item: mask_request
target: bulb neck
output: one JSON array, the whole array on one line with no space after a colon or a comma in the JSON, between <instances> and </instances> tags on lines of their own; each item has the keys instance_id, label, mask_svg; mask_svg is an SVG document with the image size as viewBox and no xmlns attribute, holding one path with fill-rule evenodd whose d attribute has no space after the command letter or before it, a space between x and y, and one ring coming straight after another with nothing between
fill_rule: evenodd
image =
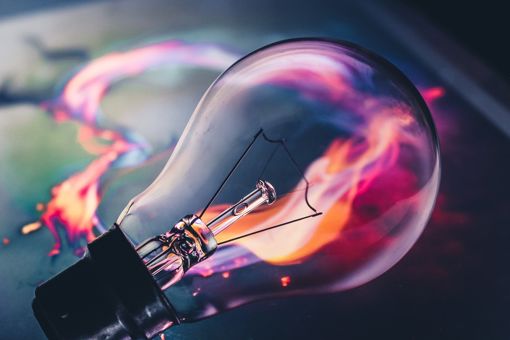
<instances>
[{"instance_id":1,"label":"bulb neck","mask_svg":"<svg viewBox=\"0 0 510 340\"><path fill-rule=\"evenodd\" d=\"M217 250L217 241L215 236L241 218L264 204L271 205L276 199L276 193L274 187L267 181L258 180L254 190L238 202L222 212L207 224L202 221L200 217L193 215L188 215L183 218L167 232L147 240L136 248L137 253L161 289L165 290L180 280L191 267L211 256Z\"/></svg>"},{"instance_id":2,"label":"bulb neck","mask_svg":"<svg viewBox=\"0 0 510 340\"><path fill-rule=\"evenodd\" d=\"M171 229L167 232L163 234L146 241L136 248L138 255L142 260L145 265L160 287L164 290L180 280L183 276L185 272L198 263L206 259L214 253L217 248L217 243L212 232L202 220L195 215L188 215L183 218Z\"/></svg>"},{"instance_id":3,"label":"bulb neck","mask_svg":"<svg viewBox=\"0 0 510 340\"><path fill-rule=\"evenodd\" d=\"M88 245L88 250L85 256L72 266L36 288L33 306L34 313L46 335L50 339L149 339L178 322L175 312L132 246L118 226L114 225L110 230Z\"/></svg>"}]
</instances>

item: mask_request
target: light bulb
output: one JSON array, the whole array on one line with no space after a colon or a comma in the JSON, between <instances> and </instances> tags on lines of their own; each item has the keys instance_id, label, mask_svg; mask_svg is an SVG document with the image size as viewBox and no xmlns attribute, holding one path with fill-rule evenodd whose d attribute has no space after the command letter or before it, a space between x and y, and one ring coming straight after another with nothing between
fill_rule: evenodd
<instances>
[{"instance_id":1,"label":"light bulb","mask_svg":"<svg viewBox=\"0 0 510 340\"><path fill-rule=\"evenodd\" d=\"M198 320L255 300L292 295L333 292L356 287L382 274L404 256L420 235L430 215L438 189L439 169L438 141L430 114L418 91L402 73L382 58L350 43L315 39L300 39L280 42L257 50L234 64L211 85L198 105L163 171L148 188L130 201L112 228L89 246L86 256L72 267L38 288L33 309L46 333L57 338L101 337L122 338L149 338L177 323Z\"/></svg>"}]
</instances>

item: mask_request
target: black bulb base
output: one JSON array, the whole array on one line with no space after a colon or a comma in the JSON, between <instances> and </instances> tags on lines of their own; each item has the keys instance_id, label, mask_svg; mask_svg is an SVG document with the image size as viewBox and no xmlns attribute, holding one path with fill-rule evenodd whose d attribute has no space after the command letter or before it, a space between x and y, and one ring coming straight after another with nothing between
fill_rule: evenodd
<instances>
[{"instance_id":1,"label":"black bulb base","mask_svg":"<svg viewBox=\"0 0 510 340\"><path fill-rule=\"evenodd\" d=\"M33 305L34 314L49 340L78 339L150 339L179 321L174 310L126 237L117 226L113 226L110 230L89 245L86 255L75 264L39 286L36 290Z\"/></svg>"}]
</instances>

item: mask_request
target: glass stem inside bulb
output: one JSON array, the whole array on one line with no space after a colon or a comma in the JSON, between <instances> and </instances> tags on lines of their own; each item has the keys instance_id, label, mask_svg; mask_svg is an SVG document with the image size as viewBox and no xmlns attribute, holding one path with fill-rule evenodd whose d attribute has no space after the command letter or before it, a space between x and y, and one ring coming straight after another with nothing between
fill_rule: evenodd
<instances>
[{"instance_id":1,"label":"glass stem inside bulb","mask_svg":"<svg viewBox=\"0 0 510 340\"><path fill-rule=\"evenodd\" d=\"M217 235L242 217L248 214L258 207L264 204L270 205L275 201L276 197L275 189L273 187L269 182L263 181L258 181L256 189L247 195L241 200L224 211L207 223L207 225L214 235Z\"/></svg>"},{"instance_id":2,"label":"glass stem inside bulb","mask_svg":"<svg viewBox=\"0 0 510 340\"><path fill-rule=\"evenodd\" d=\"M276 199L275 189L269 182L259 180L255 189L238 202L221 213L206 225L197 215L189 215L184 217L167 232L146 241L137 248L137 252L160 287L166 289L181 279L185 272L194 265L204 260L214 253L217 247L215 236L239 219L263 204L272 204Z\"/></svg>"}]
</instances>

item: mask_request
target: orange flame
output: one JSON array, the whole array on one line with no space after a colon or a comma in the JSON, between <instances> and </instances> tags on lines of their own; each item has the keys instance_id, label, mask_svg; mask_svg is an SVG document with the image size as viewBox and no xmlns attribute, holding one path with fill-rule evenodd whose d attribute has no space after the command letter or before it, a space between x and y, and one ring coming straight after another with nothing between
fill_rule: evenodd
<instances>
[{"instance_id":1,"label":"orange flame","mask_svg":"<svg viewBox=\"0 0 510 340\"><path fill-rule=\"evenodd\" d=\"M274 264L282 265L295 263L311 255L320 248L337 238L340 232L346 225L350 217L354 199L383 171L395 163L398 155L399 131L409 122L393 112L391 114L375 116L362 133L363 141L345 140L335 139L324 154L310 165L305 174L310 183L309 194L310 200L319 206L326 208L320 218L297 222L287 226L236 241L240 245L244 246L264 261ZM219 242L272 225L301 217L306 208L302 195L291 195L281 199L268 208L248 215L218 235ZM224 208L223 205L210 208L203 217L205 221L210 220ZM303 187L304 183L299 183L296 188ZM276 247L274 240L278 240Z\"/></svg>"},{"instance_id":2,"label":"orange flame","mask_svg":"<svg viewBox=\"0 0 510 340\"><path fill-rule=\"evenodd\" d=\"M238 57L212 45L187 44L176 40L170 40L125 51L111 53L92 61L67 81L61 94L54 100L41 105L51 111L55 120L59 122L73 120L80 122L78 141L86 151L98 157L83 170L72 175L61 183L51 189L51 200L46 204L39 203L35 209L42 212L40 220L23 226L21 230L24 235L33 232L46 225L54 237L55 243L49 255L59 254L62 242L59 230L63 231L70 244L79 254L82 249L79 242L84 241L91 242L95 237L94 230L103 231L96 211L101 201L101 191L100 180L103 176L122 155L143 147L139 141L132 141L129 135L115 131L99 128L97 122L101 111L100 106L101 100L113 83L123 78L137 75L156 65L165 64L186 64L213 69L223 70Z\"/></svg>"},{"instance_id":3,"label":"orange flame","mask_svg":"<svg viewBox=\"0 0 510 340\"><path fill-rule=\"evenodd\" d=\"M87 127L82 127L79 140L86 150L95 154L99 154L98 158L93 161L82 171L73 175L52 189L52 198L41 217L41 221L49 228L56 241L49 255L55 255L60 252L61 242L56 222L74 227L67 230L68 240L72 243L79 242L80 239L84 239L88 242L92 241L95 237L93 230L99 223L96 212L101 200L99 189L99 179L110 167L112 163L123 153L134 147L122 139L120 135L108 130L100 130L96 131ZM97 145L93 136L111 140L111 145Z\"/></svg>"}]
</instances>

